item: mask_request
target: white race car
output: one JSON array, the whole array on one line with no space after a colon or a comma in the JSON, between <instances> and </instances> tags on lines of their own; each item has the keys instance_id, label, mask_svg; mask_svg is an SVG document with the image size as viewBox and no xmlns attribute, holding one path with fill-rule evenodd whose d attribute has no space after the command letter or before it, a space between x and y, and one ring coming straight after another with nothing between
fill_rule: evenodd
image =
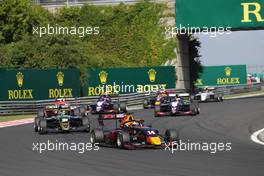
<instances>
[{"instance_id":1,"label":"white race car","mask_svg":"<svg viewBox=\"0 0 264 176\"><path fill-rule=\"evenodd\" d=\"M195 95L195 99L200 101L201 102L208 102L212 101L217 102L222 102L224 98L223 95L224 94L219 93L216 88L212 87L213 88L204 88L202 91Z\"/></svg>"}]
</instances>

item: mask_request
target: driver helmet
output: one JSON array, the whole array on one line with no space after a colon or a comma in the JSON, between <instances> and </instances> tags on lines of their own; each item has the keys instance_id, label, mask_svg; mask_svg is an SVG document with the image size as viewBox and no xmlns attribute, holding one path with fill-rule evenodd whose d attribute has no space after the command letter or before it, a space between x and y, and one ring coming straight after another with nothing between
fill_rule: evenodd
<instances>
[{"instance_id":1,"label":"driver helmet","mask_svg":"<svg viewBox=\"0 0 264 176\"><path fill-rule=\"evenodd\" d=\"M121 124L126 124L128 126L132 125L134 118L131 114L127 115L122 118Z\"/></svg>"}]
</instances>

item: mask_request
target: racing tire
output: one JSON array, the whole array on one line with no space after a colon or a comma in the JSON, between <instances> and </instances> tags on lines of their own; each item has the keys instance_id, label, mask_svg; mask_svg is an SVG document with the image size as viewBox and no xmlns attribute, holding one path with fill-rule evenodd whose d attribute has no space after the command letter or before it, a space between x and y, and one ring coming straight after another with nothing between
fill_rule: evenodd
<instances>
[{"instance_id":1,"label":"racing tire","mask_svg":"<svg viewBox=\"0 0 264 176\"><path fill-rule=\"evenodd\" d=\"M95 129L91 132L90 136L90 140L92 144L96 143L100 143L104 142L104 135L102 130L100 129Z\"/></svg>"},{"instance_id":2,"label":"racing tire","mask_svg":"<svg viewBox=\"0 0 264 176\"><path fill-rule=\"evenodd\" d=\"M200 108L196 108L196 114L200 114Z\"/></svg>"},{"instance_id":3,"label":"racing tire","mask_svg":"<svg viewBox=\"0 0 264 176\"><path fill-rule=\"evenodd\" d=\"M121 113L126 113L127 111L127 105L125 103L121 103L120 105L120 109Z\"/></svg>"},{"instance_id":4,"label":"racing tire","mask_svg":"<svg viewBox=\"0 0 264 176\"><path fill-rule=\"evenodd\" d=\"M90 132L90 122L89 118L85 116L85 117L82 118L82 123L83 127L85 127L84 131L86 132Z\"/></svg>"},{"instance_id":5,"label":"racing tire","mask_svg":"<svg viewBox=\"0 0 264 176\"><path fill-rule=\"evenodd\" d=\"M193 108L192 112L192 116L196 116L196 115L200 114L200 108L195 108L197 107Z\"/></svg>"},{"instance_id":6,"label":"racing tire","mask_svg":"<svg viewBox=\"0 0 264 176\"><path fill-rule=\"evenodd\" d=\"M73 110L73 115L76 116L80 116L80 112L79 108L77 108Z\"/></svg>"},{"instance_id":7,"label":"racing tire","mask_svg":"<svg viewBox=\"0 0 264 176\"><path fill-rule=\"evenodd\" d=\"M220 100L220 102L223 102L223 97L221 95Z\"/></svg>"},{"instance_id":8,"label":"racing tire","mask_svg":"<svg viewBox=\"0 0 264 176\"><path fill-rule=\"evenodd\" d=\"M38 111L37 116L37 117L41 118L44 117L44 113L42 110Z\"/></svg>"},{"instance_id":9,"label":"racing tire","mask_svg":"<svg viewBox=\"0 0 264 176\"><path fill-rule=\"evenodd\" d=\"M38 129L39 134L46 134L47 132L47 120L42 118L39 120L39 124Z\"/></svg>"},{"instance_id":10,"label":"racing tire","mask_svg":"<svg viewBox=\"0 0 264 176\"><path fill-rule=\"evenodd\" d=\"M173 129L169 129L165 131L165 138L167 142L179 141L179 135L177 131Z\"/></svg>"},{"instance_id":11,"label":"racing tire","mask_svg":"<svg viewBox=\"0 0 264 176\"><path fill-rule=\"evenodd\" d=\"M154 115L155 117L159 117L158 112L160 112L161 109L160 106L155 106Z\"/></svg>"},{"instance_id":12,"label":"racing tire","mask_svg":"<svg viewBox=\"0 0 264 176\"><path fill-rule=\"evenodd\" d=\"M192 111L191 116L195 116L200 113L199 108L198 108L194 105L192 104L190 107L191 113Z\"/></svg>"},{"instance_id":13,"label":"racing tire","mask_svg":"<svg viewBox=\"0 0 264 176\"><path fill-rule=\"evenodd\" d=\"M118 103L114 103L113 106L113 108L114 112L118 113L119 111L119 104Z\"/></svg>"},{"instance_id":14,"label":"racing tire","mask_svg":"<svg viewBox=\"0 0 264 176\"><path fill-rule=\"evenodd\" d=\"M35 117L34 120L34 131L37 132L39 131L39 124L38 126L40 119L39 117Z\"/></svg>"},{"instance_id":15,"label":"racing tire","mask_svg":"<svg viewBox=\"0 0 264 176\"><path fill-rule=\"evenodd\" d=\"M126 143L127 145L130 141L130 135L128 133L124 132L120 132L117 134L116 143L117 147L121 149L123 149L125 145Z\"/></svg>"},{"instance_id":16,"label":"racing tire","mask_svg":"<svg viewBox=\"0 0 264 176\"><path fill-rule=\"evenodd\" d=\"M81 107L74 109L73 114L73 115L78 116L84 116L86 111L85 108L86 107Z\"/></svg>"},{"instance_id":17,"label":"racing tire","mask_svg":"<svg viewBox=\"0 0 264 176\"><path fill-rule=\"evenodd\" d=\"M143 105L144 109L148 109L148 101L149 103L148 99L145 99L143 103Z\"/></svg>"},{"instance_id":18,"label":"racing tire","mask_svg":"<svg viewBox=\"0 0 264 176\"><path fill-rule=\"evenodd\" d=\"M83 117L84 116L86 112L86 108L83 106L79 108L80 113Z\"/></svg>"}]
</instances>

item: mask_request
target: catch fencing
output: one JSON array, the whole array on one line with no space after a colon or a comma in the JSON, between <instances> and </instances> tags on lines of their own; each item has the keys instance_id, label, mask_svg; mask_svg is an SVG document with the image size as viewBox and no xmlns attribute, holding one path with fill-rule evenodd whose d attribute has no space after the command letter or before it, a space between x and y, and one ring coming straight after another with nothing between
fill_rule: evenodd
<instances>
[{"instance_id":1,"label":"catch fencing","mask_svg":"<svg viewBox=\"0 0 264 176\"><path fill-rule=\"evenodd\" d=\"M260 91L262 89L262 85L260 84L254 84L250 85L240 85L232 86L218 87L218 90L224 94L222 95L229 95L238 94L251 92Z\"/></svg>"},{"instance_id":2,"label":"catch fencing","mask_svg":"<svg viewBox=\"0 0 264 176\"><path fill-rule=\"evenodd\" d=\"M29 114L33 114L42 109L46 106L48 105L52 105L55 99L51 100L53 99L49 100L45 100L27 101L1 101L0 104L0 116L3 115L8 115ZM130 94L124 94L120 95L117 97L112 98L114 102L115 101L126 102L126 103L128 107L133 106L142 106L145 99L151 96L150 94L138 93L134 93ZM218 90L224 94L222 95L229 95L249 92L258 91L262 89L261 84L252 84L254 85L233 86L223 87L219 87ZM89 105L93 104L97 101L98 97L99 96L94 96L92 97L87 97L71 98L67 99L68 102L73 105ZM180 90L170 89L179 92L189 92L185 90Z\"/></svg>"},{"instance_id":3,"label":"catch fencing","mask_svg":"<svg viewBox=\"0 0 264 176\"><path fill-rule=\"evenodd\" d=\"M35 113L39 110L43 109L46 106L51 105L54 103L54 99L49 99L51 100L46 100L26 101L4 101L0 102L0 116L3 115L10 115L27 114L31 114ZM131 94L121 95L119 96L111 99L114 101L126 102L128 107L129 106L139 105L143 103L143 100L149 95L135 93ZM82 106L83 105L89 105L93 104L97 101L98 97L99 96L94 96L92 97L88 97L70 98L66 99L69 104L74 105Z\"/></svg>"},{"instance_id":4,"label":"catch fencing","mask_svg":"<svg viewBox=\"0 0 264 176\"><path fill-rule=\"evenodd\" d=\"M39 4L43 6L49 6L53 5L58 6L63 6L67 5L72 6L88 4L97 5L113 5L122 3L131 4L136 3L141 1L139 0L35 0L35 3ZM150 2L154 2L161 3L166 2L171 2L175 3L175 0L150 0Z\"/></svg>"}]
</instances>

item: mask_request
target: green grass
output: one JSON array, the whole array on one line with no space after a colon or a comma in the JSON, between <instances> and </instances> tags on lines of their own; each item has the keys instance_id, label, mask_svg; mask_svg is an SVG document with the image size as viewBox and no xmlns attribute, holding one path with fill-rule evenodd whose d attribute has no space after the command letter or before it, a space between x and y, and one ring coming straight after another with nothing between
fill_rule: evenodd
<instances>
[{"instance_id":1,"label":"green grass","mask_svg":"<svg viewBox=\"0 0 264 176\"><path fill-rule=\"evenodd\" d=\"M34 115L14 115L10 116L0 116L0 122L5 122L15 120L26 119L30 118L34 118L36 116Z\"/></svg>"},{"instance_id":2,"label":"green grass","mask_svg":"<svg viewBox=\"0 0 264 176\"><path fill-rule=\"evenodd\" d=\"M262 94L263 93L264 95L264 87L263 85L260 91L259 91L244 93L239 94L227 95L225 97L226 99L236 97L248 95Z\"/></svg>"}]
</instances>

